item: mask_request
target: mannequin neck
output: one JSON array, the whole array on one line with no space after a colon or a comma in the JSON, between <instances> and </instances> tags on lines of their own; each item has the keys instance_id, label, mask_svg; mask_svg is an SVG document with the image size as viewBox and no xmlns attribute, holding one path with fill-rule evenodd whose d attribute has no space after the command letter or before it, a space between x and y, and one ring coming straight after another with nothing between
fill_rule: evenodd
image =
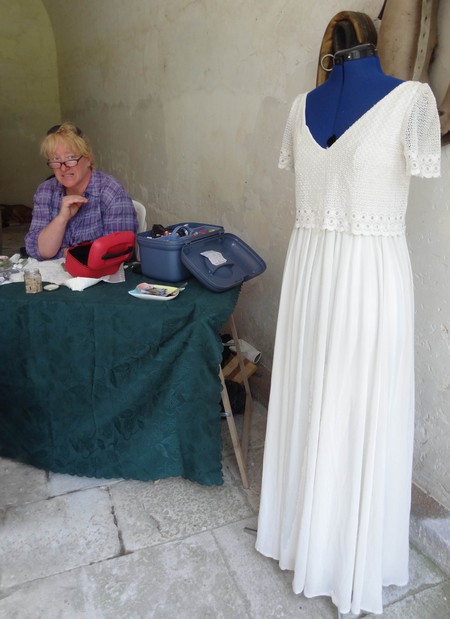
<instances>
[{"instance_id":1,"label":"mannequin neck","mask_svg":"<svg viewBox=\"0 0 450 619\"><path fill-rule=\"evenodd\" d=\"M376 80L380 80L384 82L387 76L383 73L378 56L373 55L360 58L342 60L337 62L332 70L328 79L322 86L330 90L338 88L341 89L344 85L350 87L353 85L360 87L362 82L370 82L372 86L376 84Z\"/></svg>"},{"instance_id":2,"label":"mannequin neck","mask_svg":"<svg viewBox=\"0 0 450 619\"><path fill-rule=\"evenodd\" d=\"M334 64L338 65L344 63L348 61L356 60L364 58L378 56L374 45L370 44L361 44L350 48L342 50L335 53L334 58Z\"/></svg>"},{"instance_id":3,"label":"mannequin neck","mask_svg":"<svg viewBox=\"0 0 450 619\"><path fill-rule=\"evenodd\" d=\"M338 61L335 65L327 81L307 95L306 106L306 123L315 140L323 147L331 146L354 122L394 88L401 83L401 80L385 75L382 70L378 56L373 53L361 54L358 46L349 50L345 50L337 55Z\"/></svg>"}]
</instances>

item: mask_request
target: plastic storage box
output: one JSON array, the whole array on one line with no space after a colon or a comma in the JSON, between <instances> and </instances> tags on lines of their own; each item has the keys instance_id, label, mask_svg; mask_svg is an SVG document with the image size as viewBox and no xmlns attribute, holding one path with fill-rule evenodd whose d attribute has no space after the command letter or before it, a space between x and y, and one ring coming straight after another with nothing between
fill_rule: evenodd
<instances>
[{"instance_id":1,"label":"plastic storage box","mask_svg":"<svg viewBox=\"0 0 450 619\"><path fill-rule=\"evenodd\" d=\"M137 235L141 258L141 268L144 275L164 281L175 282L194 276L211 290L218 292L228 290L262 273L267 268L264 260L240 238L233 234L224 232L223 227L205 224L190 223L171 226L167 230L178 231L182 225L187 235L180 237L169 235L151 239L146 232Z\"/></svg>"},{"instance_id":2,"label":"plastic storage box","mask_svg":"<svg viewBox=\"0 0 450 619\"><path fill-rule=\"evenodd\" d=\"M184 279L192 277L192 273L184 265L181 259L181 250L184 245L193 240L223 231L223 227L193 222L175 224L166 228L170 235L152 238L150 231L138 233L137 238L140 253L142 273L148 277L170 282L179 282ZM183 236L178 235L184 232Z\"/></svg>"}]
</instances>

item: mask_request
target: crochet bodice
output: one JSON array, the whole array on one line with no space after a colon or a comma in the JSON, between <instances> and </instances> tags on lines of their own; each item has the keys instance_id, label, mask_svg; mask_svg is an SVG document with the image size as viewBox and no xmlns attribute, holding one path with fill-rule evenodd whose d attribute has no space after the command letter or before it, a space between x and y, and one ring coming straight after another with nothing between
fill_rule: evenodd
<instances>
[{"instance_id":1,"label":"crochet bodice","mask_svg":"<svg viewBox=\"0 0 450 619\"><path fill-rule=\"evenodd\" d=\"M296 227L315 228L367 235L396 235L404 233L410 176L435 177L440 175L440 127L435 98L429 86L419 82L406 81L398 86L373 106L340 136L330 148L323 148L316 142L305 122L305 110L306 94L299 95L293 103L284 134L278 167L296 171Z\"/></svg>"}]
</instances>

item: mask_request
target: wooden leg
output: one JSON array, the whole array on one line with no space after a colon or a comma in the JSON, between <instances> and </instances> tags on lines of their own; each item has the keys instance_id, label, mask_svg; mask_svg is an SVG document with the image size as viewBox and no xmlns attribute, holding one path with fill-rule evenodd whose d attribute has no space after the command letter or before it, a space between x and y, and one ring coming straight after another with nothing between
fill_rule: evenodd
<instances>
[{"instance_id":1,"label":"wooden leg","mask_svg":"<svg viewBox=\"0 0 450 619\"><path fill-rule=\"evenodd\" d=\"M241 350L240 349L239 339L233 315L231 315L229 322L231 333L236 350L236 357L238 361L246 394L246 401L245 405L243 427L241 443L242 453L245 466L247 467L248 455L248 451L253 410L253 401L247 375Z\"/></svg>"},{"instance_id":2,"label":"wooden leg","mask_svg":"<svg viewBox=\"0 0 450 619\"><path fill-rule=\"evenodd\" d=\"M226 418L231 437L234 450L244 488L248 489L249 486L247 477L246 466L246 462L244 462L241 446L230 403L227 388L226 390L225 380L223 374L222 368L220 367L219 373L222 385L222 400Z\"/></svg>"}]
</instances>

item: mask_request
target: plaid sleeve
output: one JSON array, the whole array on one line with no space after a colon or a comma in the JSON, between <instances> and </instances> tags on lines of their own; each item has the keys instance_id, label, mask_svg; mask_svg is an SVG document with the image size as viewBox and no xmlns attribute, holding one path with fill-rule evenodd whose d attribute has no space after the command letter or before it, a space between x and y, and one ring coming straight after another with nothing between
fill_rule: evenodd
<instances>
[{"instance_id":1,"label":"plaid sleeve","mask_svg":"<svg viewBox=\"0 0 450 619\"><path fill-rule=\"evenodd\" d=\"M25 236L25 244L26 250L29 256L37 259L41 259L38 249L38 237L42 229L47 226L54 217L52 213L51 208L54 197L52 186L50 181L46 181L38 187L34 196L33 204L32 221L28 232Z\"/></svg>"}]
</instances>

